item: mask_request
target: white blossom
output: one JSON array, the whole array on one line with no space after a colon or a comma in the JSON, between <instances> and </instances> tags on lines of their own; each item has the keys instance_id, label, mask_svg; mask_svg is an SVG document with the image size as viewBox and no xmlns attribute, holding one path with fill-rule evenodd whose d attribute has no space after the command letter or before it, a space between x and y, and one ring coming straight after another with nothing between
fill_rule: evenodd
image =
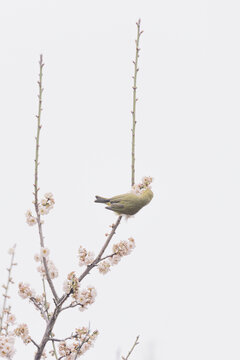
<instances>
[{"instance_id":1,"label":"white blossom","mask_svg":"<svg viewBox=\"0 0 240 360\"><path fill-rule=\"evenodd\" d=\"M29 209L26 213L26 221L29 226L32 226L36 224L37 223L37 219L33 216L31 211Z\"/></svg>"},{"instance_id":2,"label":"white blossom","mask_svg":"<svg viewBox=\"0 0 240 360\"><path fill-rule=\"evenodd\" d=\"M111 265L109 261L103 261L99 263L98 266L99 273L104 274L105 274L110 271L110 267Z\"/></svg>"},{"instance_id":3,"label":"white blossom","mask_svg":"<svg viewBox=\"0 0 240 360\"><path fill-rule=\"evenodd\" d=\"M78 298L80 283L79 285L78 279L75 273L76 272L70 272L72 273L68 274L67 280L64 281L63 286L63 291L67 294L69 294L71 290L72 292L71 296L76 299Z\"/></svg>"},{"instance_id":4,"label":"white blossom","mask_svg":"<svg viewBox=\"0 0 240 360\"><path fill-rule=\"evenodd\" d=\"M35 254L34 256L34 260L37 262L39 262L41 260L41 256L39 254Z\"/></svg>"},{"instance_id":5,"label":"white blossom","mask_svg":"<svg viewBox=\"0 0 240 360\"><path fill-rule=\"evenodd\" d=\"M93 252L89 251L88 251L82 246L80 246L78 252L79 262L79 266L88 265L89 265L93 262L95 257Z\"/></svg>"},{"instance_id":6,"label":"white blossom","mask_svg":"<svg viewBox=\"0 0 240 360\"><path fill-rule=\"evenodd\" d=\"M97 293L95 287L91 286L88 286L87 288L80 291L78 297L77 296L77 301L83 306L78 309L81 311L82 311L86 309L88 305L93 304L95 300Z\"/></svg>"},{"instance_id":7,"label":"white blossom","mask_svg":"<svg viewBox=\"0 0 240 360\"><path fill-rule=\"evenodd\" d=\"M15 335L19 337L21 337L21 338L25 344L28 344L31 340L30 335L29 337L29 332L27 324L20 324L14 331Z\"/></svg>"},{"instance_id":8,"label":"white blossom","mask_svg":"<svg viewBox=\"0 0 240 360\"><path fill-rule=\"evenodd\" d=\"M19 296L23 298L24 299L32 297L35 295L35 291L34 290L30 288L29 284L20 282L18 286L19 287L19 291L18 292Z\"/></svg>"},{"instance_id":9,"label":"white blossom","mask_svg":"<svg viewBox=\"0 0 240 360\"><path fill-rule=\"evenodd\" d=\"M50 278L53 279L57 277L58 277L59 274L57 269L55 265L52 261L47 258L46 257L46 261L49 274ZM44 264L42 263L37 267L37 271L40 272L41 275L45 277L46 276Z\"/></svg>"},{"instance_id":10,"label":"white blossom","mask_svg":"<svg viewBox=\"0 0 240 360\"><path fill-rule=\"evenodd\" d=\"M114 255L110 258L109 259L109 263L110 261L111 265L115 265L119 263L121 259L121 256L119 255Z\"/></svg>"},{"instance_id":11,"label":"white blossom","mask_svg":"<svg viewBox=\"0 0 240 360\"><path fill-rule=\"evenodd\" d=\"M60 356L64 357L64 359L68 360L72 360L76 359L76 355L77 353L79 357L85 353L89 348L93 346L96 339L98 335L99 334L97 330L90 334L88 329L86 328L87 327L77 328L74 334L72 334L72 339L68 339L67 341L63 341L59 343L58 347L59 353Z\"/></svg>"},{"instance_id":12,"label":"white blossom","mask_svg":"<svg viewBox=\"0 0 240 360\"><path fill-rule=\"evenodd\" d=\"M55 202L55 201L53 197L52 192L51 194L50 192L45 194L43 199L41 199L40 204L38 210L40 215L47 215L51 209L53 209Z\"/></svg>"},{"instance_id":13,"label":"white blossom","mask_svg":"<svg viewBox=\"0 0 240 360\"><path fill-rule=\"evenodd\" d=\"M9 359L13 359L12 358L15 353L14 345L15 341L14 337L11 335L1 335L0 338L0 357L1 357Z\"/></svg>"},{"instance_id":14,"label":"white blossom","mask_svg":"<svg viewBox=\"0 0 240 360\"><path fill-rule=\"evenodd\" d=\"M9 314L7 318L7 323L10 323L12 325L15 323L16 319L15 315L13 314Z\"/></svg>"},{"instance_id":15,"label":"white blossom","mask_svg":"<svg viewBox=\"0 0 240 360\"><path fill-rule=\"evenodd\" d=\"M47 248L43 247L41 247L40 252L41 257L43 258L43 257L47 258L50 252L51 251Z\"/></svg>"}]
</instances>

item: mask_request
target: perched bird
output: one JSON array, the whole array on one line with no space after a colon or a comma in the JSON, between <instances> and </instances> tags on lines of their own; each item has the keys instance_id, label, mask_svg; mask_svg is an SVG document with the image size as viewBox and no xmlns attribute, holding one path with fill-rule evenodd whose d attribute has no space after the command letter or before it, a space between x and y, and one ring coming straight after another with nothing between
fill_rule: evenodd
<instances>
[{"instance_id":1,"label":"perched bird","mask_svg":"<svg viewBox=\"0 0 240 360\"><path fill-rule=\"evenodd\" d=\"M104 203L109 206L105 208L115 212L119 215L123 215L122 214L130 216L136 214L139 210L145 206L151 201L153 197L153 193L149 186L148 187L140 188L140 190L127 193L109 198L99 197L101 196L96 196L95 203Z\"/></svg>"}]
</instances>

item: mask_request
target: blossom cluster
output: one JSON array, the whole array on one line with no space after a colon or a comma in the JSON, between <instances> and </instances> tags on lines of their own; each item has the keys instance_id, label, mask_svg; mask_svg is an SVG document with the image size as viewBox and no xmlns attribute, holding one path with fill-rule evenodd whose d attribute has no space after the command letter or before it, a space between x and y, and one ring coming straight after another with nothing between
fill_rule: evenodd
<instances>
[{"instance_id":1,"label":"blossom cluster","mask_svg":"<svg viewBox=\"0 0 240 360\"><path fill-rule=\"evenodd\" d=\"M45 258L48 270L49 275L51 279L57 278L58 276L58 270L52 260L49 259L49 249L44 247L41 247L40 254L35 254L34 259L36 262L40 262L40 264L37 268L37 270L44 278L46 275L45 268L43 262L43 258Z\"/></svg>"},{"instance_id":2,"label":"blossom cluster","mask_svg":"<svg viewBox=\"0 0 240 360\"><path fill-rule=\"evenodd\" d=\"M75 333L72 335L72 339L65 341L60 342L59 345L59 352L60 356L65 358L67 360L73 360L82 355L93 346L96 339L98 335L98 331L97 330L90 334L88 329L85 327L81 327L83 328L76 329Z\"/></svg>"},{"instance_id":3,"label":"blossom cluster","mask_svg":"<svg viewBox=\"0 0 240 360\"><path fill-rule=\"evenodd\" d=\"M79 293L79 289L80 285L78 281L78 279L74 271L70 273L69 273L67 277L67 280L64 281L63 286L63 291L67 294L69 294L71 292L72 297L77 300Z\"/></svg>"},{"instance_id":4,"label":"blossom cluster","mask_svg":"<svg viewBox=\"0 0 240 360\"><path fill-rule=\"evenodd\" d=\"M87 288L82 290L79 292L78 301L81 305L82 306L78 309L81 311L85 311L83 310L87 309L88 305L90 305L94 303L97 293L96 288L92 286L88 286Z\"/></svg>"},{"instance_id":5,"label":"blossom cluster","mask_svg":"<svg viewBox=\"0 0 240 360\"><path fill-rule=\"evenodd\" d=\"M1 327L0 329L1 331L0 335L3 335L3 331L5 331L6 335L8 333L8 329L10 325L11 326L15 324L16 319L15 315L11 313L11 307L9 306L7 307L5 307L2 311L2 316L0 316L1 323ZM5 317L6 314L6 319ZM4 285L3 287L5 287Z\"/></svg>"},{"instance_id":6,"label":"blossom cluster","mask_svg":"<svg viewBox=\"0 0 240 360\"><path fill-rule=\"evenodd\" d=\"M14 325L15 321L16 323L16 318L14 314L11 313L11 308L9 307L5 309L4 312L5 313L7 317L5 321L5 329L7 329L10 325Z\"/></svg>"},{"instance_id":7,"label":"blossom cluster","mask_svg":"<svg viewBox=\"0 0 240 360\"><path fill-rule=\"evenodd\" d=\"M53 207L55 203L52 193L51 194L50 192L45 194L43 199L41 200L39 205L38 207L38 211L39 215L44 215L48 214L51 209L53 209ZM32 214L31 210L27 210L26 215L25 213L26 219L26 221L29 226L32 226L36 224L37 222L37 218Z\"/></svg>"},{"instance_id":8,"label":"blossom cluster","mask_svg":"<svg viewBox=\"0 0 240 360\"><path fill-rule=\"evenodd\" d=\"M27 283L20 282L18 285L19 290L18 293L21 298L24 299L30 298L35 296L35 291L32 289L31 289L29 284Z\"/></svg>"},{"instance_id":9,"label":"blossom cluster","mask_svg":"<svg viewBox=\"0 0 240 360\"><path fill-rule=\"evenodd\" d=\"M43 199L40 202L39 209L39 213L40 215L44 215L48 214L51 209L53 209L53 207L55 203L55 201L53 197L53 194L49 192L45 194Z\"/></svg>"},{"instance_id":10,"label":"blossom cluster","mask_svg":"<svg viewBox=\"0 0 240 360\"><path fill-rule=\"evenodd\" d=\"M51 279L57 278L58 276L58 270L55 265L52 261L47 259L46 261L47 263L48 272ZM44 263L40 263L42 264L37 267L37 271L40 272L43 277L47 276L46 275L45 268L43 264Z\"/></svg>"},{"instance_id":11,"label":"blossom cluster","mask_svg":"<svg viewBox=\"0 0 240 360\"><path fill-rule=\"evenodd\" d=\"M81 246L80 245L78 252L79 262L79 266L81 266L86 265L86 266L91 264L94 260L94 253L90 251L88 251L84 248Z\"/></svg>"},{"instance_id":12,"label":"blossom cluster","mask_svg":"<svg viewBox=\"0 0 240 360\"><path fill-rule=\"evenodd\" d=\"M31 210L28 210L25 215L26 215L26 221L29 226L32 226L36 224L37 222L37 221L36 217L33 216Z\"/></svg>"},{"instance_id":13,"label":"blossom cluster","mask_svg":"<svg viewBox=\"0 0 240 360\"><path fill-rule=\"evenodd\" d=\"M41 315L44 319L45 313L45 311L50 308L50 303L46 301L45 297L42 295L36 295L34 290L30 288L29 284L25 283L25 284L21 282L18 286L20 288L19 289L18 293L21 298L26 299L28 298L30 302L32 302L35 306L37 310L40 310L41 314Z\"/></svg>"},{"instance_id":14,"label":"blossom cluster","mask_svg":"<svg viewBox=\"0 0 240 360\"><path fill-rule=\"evenodd\" d=\"M15 341L14 336L10 335L1 335L0 338L0 357L6 358L10 360L15 353L14 345Z\"/></svg>"},{"instance_id":15,"label":"blossom cluster","mask_svg":"<svg viewBox=\"0 0 240 360\"><path fill-rule=\"evenodd\" d=\"M142 180L142 182L138 184L134 184L132 187L132 193L135 193L136 195L140 195L142 192L148 188L151 188L150 185L152 183L153 179L152 177L143 177Z\"/></svg>"},{"instance_id":16,"label":"blossom cluster","mask_svg":"<svg viewBox=\"0 0 240 360\"><path fill-rule=\"evenodd\" d=\"M0 357L4 358L11 359L15 353L14 342L15 344L14 332L10 331L10 327L15 323L16 319L15 315L11 311L11 305L7 306L7 300L10 299L8 292L9 285L14 283L11 275L11 271L13 266L18 265L14 261L15 248L15 244L13 247L8 250L8 254L11 255L11 260L10 267L7 269L9 273L7 284L1 286L5 289L5 293L3 294L4 300L2 311L0 317Z\"/></svg>"},{"instance_id":17,"label":"blossom cluster","mask_svg":"<svg viewBox=\"0 0 240 360\"><path fill-rule=\"evenodd\" d=\"M118 243L114 244L112 249L114 254L107 259L99 263L98 268L98 269L101 274L105 274L109 271L111 266L118 264L122 257L125 256L129 255L131 252L135 247L135 242L133 238L129 238L128 241L121 241Z\"/></svg>"},{"instance_id":18,"label":"blossom cluster","mask_svg":"<svg viewBox=\"0 0 240 360\"><path fill-rule=\"evenodd\" d=\"M15 335L21 338L25 344L27 344L31 342L31 339L29 335L29 332L27 324L20 324L14 331Z\"/></svg>"},{"instance_id":19,"label":"blossom cluster","mask_svg":"<svg viewBox=\"0 0 240 360\"><path fill-rule=\"evenodd\" d=\"M97 293L95 287L91 286L89 286L85 289L80 290L80 285L78 281L78 279L75 273L76 272L71 272L68 276L63 285L63 291L67 294L71 293L71 296L75 299L74 304L79 305L79 310L82 311L86 309L87 309L88 305L90 305L94 303Z\"/></svg>"}]
</instances>

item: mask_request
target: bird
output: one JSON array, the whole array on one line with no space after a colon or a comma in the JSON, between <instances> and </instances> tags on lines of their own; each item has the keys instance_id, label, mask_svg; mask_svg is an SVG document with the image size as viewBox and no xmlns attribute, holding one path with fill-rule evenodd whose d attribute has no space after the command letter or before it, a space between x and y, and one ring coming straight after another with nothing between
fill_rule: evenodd
<instances>
[{"instance_id":1,"label":"bird","mask_svg":"<svg viewBox=\"0 0 240 360\"><path fill-rule=\"evenodd\" d=\"M150 187L142 188L139 193L131 192L107 198L99 196L96 196L95 203L103 203L107 205L105 208L109 210L113 211L119 215L125 215L130 216L134 215L145 206L150 203L153 197L153 193Z\"/></svg>"}]
</instances>

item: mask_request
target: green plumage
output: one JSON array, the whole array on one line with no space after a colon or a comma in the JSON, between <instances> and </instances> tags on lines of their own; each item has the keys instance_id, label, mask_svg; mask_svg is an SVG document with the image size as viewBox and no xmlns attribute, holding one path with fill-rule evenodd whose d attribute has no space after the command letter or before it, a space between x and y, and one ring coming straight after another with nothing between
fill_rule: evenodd
<instances>
[{"instance_id":1,"label":"green plumage","mask_svg":"<svg viewBox=\"0 0 240 360\"><path fill-rule=\"evenodd\" d=\"M153 193L150 188L145 189L147 190L142 191L142 193L138 194L138 195L134 193L128 193L120 195L115 196L110 198L105 198L98 196L96 196L96 198L95 202L100 203L104 203L108 205L106 208L115 212L120 215L122 214L127 215L133 215L137 213L141 208L145 206L151 201L153 197Z\"/></svg>"}]
</instances>

